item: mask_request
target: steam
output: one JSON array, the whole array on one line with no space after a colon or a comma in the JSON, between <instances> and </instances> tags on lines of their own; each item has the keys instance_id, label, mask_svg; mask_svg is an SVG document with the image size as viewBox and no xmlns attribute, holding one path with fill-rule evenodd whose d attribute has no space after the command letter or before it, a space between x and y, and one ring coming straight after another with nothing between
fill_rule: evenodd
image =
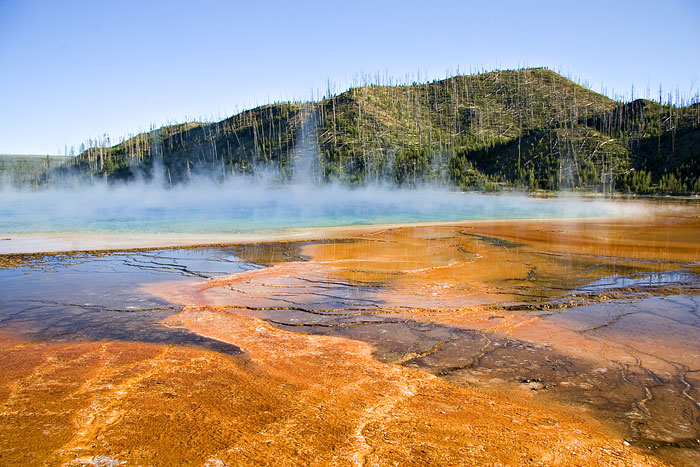
<instances>
[{"instance_id":1,"label":"steam","mask_svg":"<svg viewBox=\"0 0 700 467\"><path fill-rule=\"evenodd\" d=\"M429 186L411 190L403 190L388 186L377 185L354 189L338 185L319 186L310 182L281 185L270 179L239 176L221 185L201 180L167 189L158 178L114 186L104 183L31 191L7 189L0 192L0 234L40 232L81 232L204 233L235 234L309 227L482 219L512 219L588 217L621 214L617 204L601 201L582 201L574 198L538 199L516 195L466 194Z\"/></svg>"},{"instance_id":2,"label":"steam","mask_svg":"<svg viewBox=\"0 0 700 467\"><path fill-rule=\"evenodd\" d=\"M380 184L354 188L338 184L320 184L319 161L315 114L310 110L302 112L293 155L293 176L291 182L282 184L279 172L257 169L254 176L237 175L217 184L214 173L192 172L189 184L171 185L157 144L153 144L151 177L121 184L109 184L102 180L75 179L40 190L19 189L5 183L0 190L0 235L4 237L20 233L97 232L189 234L239 234L267 232L298 228L366 224L380 224L485 219L575 218L619 215L623 212L618 204L602 201L583 201L575 198L537 199L521 195L491 195L450 191L446 187L426 186L409 190Z\"/></svg>"},{"instance_id":3,"label":"steam","mask_svg":"<svg viewBox=\"0 0 700 467\"><path fill-rule=\"evenodd\" d=\"M302 110L301 115L302 121L296 136L296 141L293 158L293 181L298 184L305 185L317 185L319 181L319 158L318 141L316 133L317 122L315 112L309 108Z\"/></svg>"}]
</instances>

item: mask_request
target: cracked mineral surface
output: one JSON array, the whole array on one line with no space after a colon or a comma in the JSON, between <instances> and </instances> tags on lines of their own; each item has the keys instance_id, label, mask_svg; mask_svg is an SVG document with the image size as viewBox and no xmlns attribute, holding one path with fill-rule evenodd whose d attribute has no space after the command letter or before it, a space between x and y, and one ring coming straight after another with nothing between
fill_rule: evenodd
<instances>
[{"instance_id":1,"label":"cracked mineral surface","mask_svg":"<svg viewBox=\"0 0 700 467\"><path fill-rule=\"evenodd\" d=\"M418 464L463 465L700 465L700 276L700 208L691 204L656 207L645 218L574 221L497 221L350 230L303 241L220 247L37 257L0 272L0 463L4 465L52 464L83 465L169 465L187 463L203 465L373 465Z\"/></svg>"}]
</instances>

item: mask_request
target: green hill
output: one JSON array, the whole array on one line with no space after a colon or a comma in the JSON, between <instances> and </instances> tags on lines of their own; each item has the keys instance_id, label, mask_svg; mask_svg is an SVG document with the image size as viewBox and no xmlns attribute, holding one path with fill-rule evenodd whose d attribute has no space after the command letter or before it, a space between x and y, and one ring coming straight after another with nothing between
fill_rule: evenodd
<instances>
[{"instance_id":1,"label":"green hill","mask_svg":"<svg viewBox=\"0 0 700 467\"><path fill-rule=\"evenodd\" d=\"M197 123L169 126L143 133L114 146L93 143L76 158L70 171L117 180L152 174L154 166L162 165L166 182L176 184L204 174L221 182L238 173L253 174L267 169L283 180L300 177L302 171L320 183L335 180L350 184L392 181L400 185L433 183L484 190L514 187L527 189L689 193L700 191L700 105L678 107L645 100L621 103L594 92L544 68L483 73L412 85L389 86L367 85L316 102L268 104L215 123Z\"/></svg>"},{"instance_id":2,"label":"green hill","mask_svg":"<svg viewBox=\"0 0 700 467\"><path fill-rule=\"evenodd\" d=\"M40 155L0 154L0 188L7 186L32 186L36 187L47 184L51 181L51 174L59 168L70 162L69 158L64 156Z\"/></svg>"}]
</instances>

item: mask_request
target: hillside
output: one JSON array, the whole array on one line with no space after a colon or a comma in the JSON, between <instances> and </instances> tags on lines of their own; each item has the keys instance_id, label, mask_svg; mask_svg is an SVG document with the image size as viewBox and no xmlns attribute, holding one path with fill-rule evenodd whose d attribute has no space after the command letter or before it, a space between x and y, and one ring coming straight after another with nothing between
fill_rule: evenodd
<instances>
[{"instance_id":1,"label":"hillside","mask_svg":"<svg viewBox=\"0 0 700 467\"><path fill-rule=\"evenodd\" d=\"M283 180L304 178L321 183L336 180L349 184L392 181L407 186L430 182L470 189L488 190L511 187L528 189L687 193L700 191L700 105L680 107L644 100L621 104L546 69L523 69L454 77L429 83L395 86L365 85L317 102L271 104L252 109L216 123L194 123L164 127L132 137L116 145L91 143L75 160L70 171L115 180L152 175L153 167L162 165L166 183L177 184L202 174L220 181L239 173L253 174L268 170Z\"/></svg>"},{"instance_id":2,"label":"hillside","mask_svg":"<svg viewBox=\"0 0 700 467\"><path fill-rule=\"evenodd\" d=\"M4 186L30 186L37 187L50 182L52 172L70 162L70 158L62 156L40 155L0 154L0 189Z\"/></svg>"}]
</instances>

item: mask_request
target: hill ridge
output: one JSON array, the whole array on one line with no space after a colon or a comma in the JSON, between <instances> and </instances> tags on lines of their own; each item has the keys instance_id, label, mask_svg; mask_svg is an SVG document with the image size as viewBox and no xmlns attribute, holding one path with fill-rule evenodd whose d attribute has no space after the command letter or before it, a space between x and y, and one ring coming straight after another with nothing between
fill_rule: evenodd
<instances>
[{"instance_id":1,"label":"hill ridge","mask_svg":"<svg viewBox=\"0 0 700 467\"><path fill-rule=\"evenodd\" d=\"M278 172L280 181L294 178L295 161L310 151L315 152L317 183L338 180L349 185L391 181L401 186L434 183L468 189L489 190L505 188L535 189L689 193L700 191L699 147L700 105L681 107L640 99L623 104L545 68L526 68L455 76L431 82L395 85L366 84L313 102L265 104L213 123L189 123L160 127L112 146L102 142L93 144L78 155L68 172L102 176L110 180L124 180L138 176L150 176L155 160L162 164L169 184L178 184L204 172L220 182L236 174L254 174L265 168ZM301 150L297 141L311 130L316 142Z\"/></svg>"}]
</instances>

